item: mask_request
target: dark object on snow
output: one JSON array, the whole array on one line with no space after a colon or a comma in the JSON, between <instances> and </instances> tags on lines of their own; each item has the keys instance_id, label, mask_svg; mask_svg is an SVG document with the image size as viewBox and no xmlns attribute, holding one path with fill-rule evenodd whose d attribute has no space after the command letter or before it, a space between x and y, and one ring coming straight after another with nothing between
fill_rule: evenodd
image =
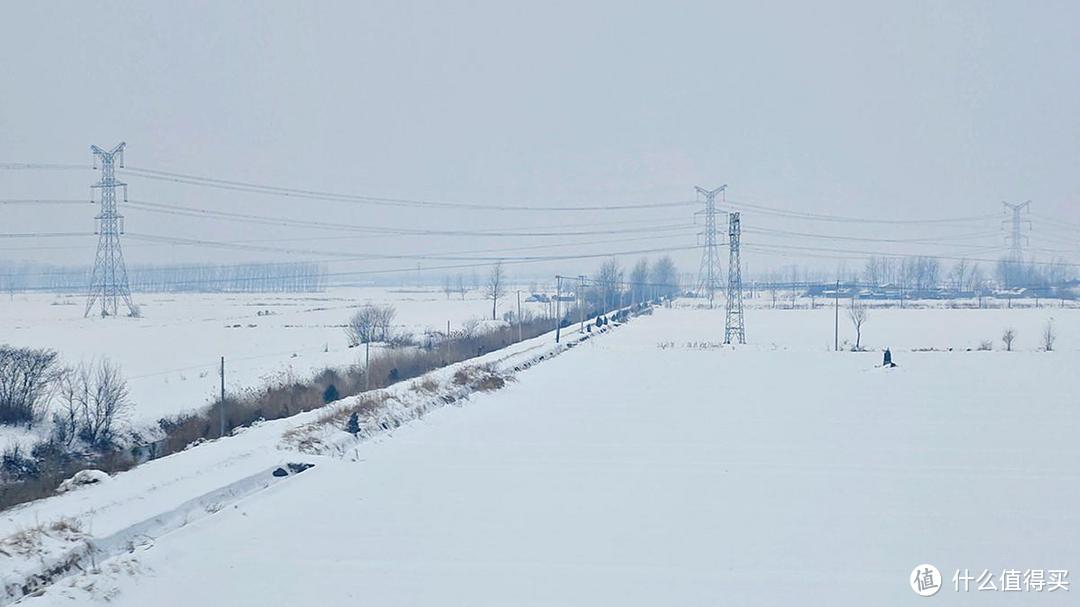
<instances>
[{"instance_id":1,"label":"dark object on snow","mask_svg":"<svg viewBox=\"0 0 1080 607\"><path fill-rule=\"evenodd\" d=\"M330 384L325 390L323 394L323 398L324 402L328 404L339 399L340 397L338 390L334 384Z\"/></svg>"},{"instance_id":2,"label":"dark object on snow","mask_svg":"<svg viewBox=\"0 0 1080 607\"><path fill-rule=\"evenodd\" d=\"M358 418L358 413L353 411L348 419L346 426L346 431L355 436L360 432L360 428Z\"/></svg>"},{"instance_id":3,"label":"dark object on snow","mask_svg":"<svg viewBox=\"0 0 1080 607\"><path fill-rule=\"evenodd\" d=\"M273 476L278 477L284 477L288 475L288 471L281 467L278 467L272 472Z\"/></svg>"},{"instance_id":4,"label":"dark object on snow","mask_svg":"<svg viewBox=\"0 0 1080 607\"><path fill-rule=\"evenodd\" d=\"M310 468L314 467L314 464L306 463L297 463L291 462L286 465L291 473L299 473L304 471Z\"/></svg>"},{"instance_id":5,"label":"dark object on snow","mask_svg":"<svg viewBox=\"0 0 1080 607\"><path fill-rule=\"evenodd\" d=\"M883 367L891 368L898 366L892 362L892 357L890 349L886 348L884 352L883 363Z\"/></svg>"}]
</instances>

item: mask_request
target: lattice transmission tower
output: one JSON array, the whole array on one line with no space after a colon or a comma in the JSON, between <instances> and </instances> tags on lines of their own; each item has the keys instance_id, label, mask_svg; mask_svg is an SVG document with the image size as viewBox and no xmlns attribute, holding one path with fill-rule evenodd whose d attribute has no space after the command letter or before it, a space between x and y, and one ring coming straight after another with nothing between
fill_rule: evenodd
<instances>
[{"instance_id":1,"label":"lattice transmission tower","mask_svg":"<svg viewBox=\"0 0 1080 607\"><path fill-rule=\"evenodd\" d=\"M699 271L698 286L697 292L699 296L706 296L709 301L709 308L714 307L715 294L720 282L720 261L716 225L716 196L723 193L726 189L726 185L710 190L695 186L696 191L705 197L705 214L704 249Z\"/></svg>"},{"instance_id":2,"label":"lattice transmission tower","mask_svg":"<svg viewBox=\"0 0 1080 607\"><path fill-rule=\"evenodd\" d=\"M741 229L740 216L739 212L730 212L729 217L729 262L726 301L725 344L731 344L735 338L739 344L745 344L745 331L743 309L740 251Z\"/></svg>"},{"instance_id":3,"label":"lattice transmission tower","mask_svg":"<svg viewBox=\"0 0 1080 607\"><path fill-rule=\"evenodd\" d=\"M1031 200L1017 204L1013 204L1006 202L1002 203L1007 213L1011 210L1011 235L1006 237L1011 245L1011 255L1014 260L1019 261L1022 259L1022 255L1023 247L1022 242L1027 239L1022 236L1022 225L1026 222L1030 225L1030 221L1022 220L1021 211L1026 209L1029 211Z\"/></svg>"},{"instance_id":4,"label":"lattice transmission tower","mask_svg":"<svg viewBox=\"0 0 1080 607\"><path fill-rule=\"evenodd\" d=\"M1006 202L1002 203L1007 215L1011 210L1011 232L1005 237L1012 247L1007 265L1008 271L1005 278L1006 286L1011 287L1020 281L1020 276L1023 265L1023 246L1027 239L1023 235L1022 226L1026 222L1030 230L1030 221L1022 219L1021 212L1026 209L1030 212L1030 200L1017 204L1013 204ZM1003 224L1010 221L1004 219Z\"/></svg>"},{"instance_id":5,"label":"lattice transmission tower","mask_svg":"<svg viewBox=\"0 0 1080 607\"><path fill-rule=\"evenodd\" d=\"M119 237L123 232L123 216L117 212L117 188L124 188L124 200L127 201L127 184L117 181L115 177L115 166L123 167L123 152L126 144L122 142L107 152L95 145L90 147L94 157L95 169L100 161L101 179L90 187L100 191L100 212L96 217L96 229L99 239L84 316L88 316L96 303L100 301L102 316L116 316L122 299L132 317L137 315L137 309L132 300Z\"/></svg>"}]
</instances>

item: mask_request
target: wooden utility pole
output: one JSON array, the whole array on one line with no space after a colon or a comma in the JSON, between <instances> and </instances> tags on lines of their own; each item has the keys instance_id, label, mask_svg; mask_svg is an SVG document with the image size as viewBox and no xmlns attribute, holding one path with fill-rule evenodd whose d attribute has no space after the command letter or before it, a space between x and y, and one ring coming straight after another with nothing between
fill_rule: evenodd
<instances>
[{"instance_id":1,"label":"wooden utility pole","mask_svg":"<svg viewBox=\"0 0 1080 607\"><path fill-rule=\"evenodd\" d=\"M522 332L522 321L521 298L521 291L517 289L517 314L518 336L518 341L521 342L523 337Z\"/></svg>"},{"instance_id":2,"label":"wooden utility pole","mask_svg":"<svg viewBox=\"0 0 1080 607\"><path fill-rule=\"evenodd\" d=\"M584 334L584 275L579 275L578 280L577 298L579 311L579 332Z\"/></svg>"},{"instance_id":3,"label":"wooden utility pole","mask_svg":"<svg viewBox=\"0 0 1080 607\"><path fill-rule=\"evenodd\" d=\"M220 362L220 376L221 380L220 387L220 424L219 437L223 437L225 432L225 363L225 359L222 355Z\"/></svg>"},{"instance_id":4,"label":"wooden utility pole","mask_svg":"<svg viewBox=\"0 0 1080 607\"><path fill-rule=\"evenodd\" d=\"M834 351L838 351L838 329L839 307L839 293L840 283L837 279L834 295Z\"/></svg>"},{"instance_id":5,"label":"wooden utility pole","mask_svg":"<svg viewBox=\"0 0 1080 607\"><path fill-rule=\"evenodd\" d=\"M555 315L556 319L556 336L555 340L558 345L560 340L561 320L561 276L556 276L557 281L556 304L556 310Z\"/></svg>"},{"instance_id":6,"label":"wooden utility pole","mask_svg":"<svg viewBox=\"0 0 1080 607\"><path fill-rule=\"evenodd\" d=\"M370 335L365 343L365 370L364 374L365 382L365 391L369 390L370 384Z\"/></svg>"}]
</instances>

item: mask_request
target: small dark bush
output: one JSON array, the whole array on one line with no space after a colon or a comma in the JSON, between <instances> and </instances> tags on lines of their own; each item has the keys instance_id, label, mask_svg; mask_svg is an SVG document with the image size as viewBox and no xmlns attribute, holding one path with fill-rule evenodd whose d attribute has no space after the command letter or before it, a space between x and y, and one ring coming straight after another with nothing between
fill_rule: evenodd
<instances>
[{"instance_id":1,"label":"small dark bush","mask_svg":"<svg viewBox=\"0 0 1080 607\"><path fill-rule=\"evenodd\" d=\"M17 444L7 447L0 456L0 473L10 478L18 480L35 477L39 474L39 469L36 461L32 458L24 454L20 446Z\"/></svg>"},{"instance_id":2,"label":"small dark bush","mask_svg":"<svg viewBox=\"0 0 1080 607\"><path fill-rule=\"evenodd\" d=\"M339 392L337 388L334 384L330 384L323 392L323 399L324 403L330 403L335 401L340 398Z\"/></svg>"}]
</instances>

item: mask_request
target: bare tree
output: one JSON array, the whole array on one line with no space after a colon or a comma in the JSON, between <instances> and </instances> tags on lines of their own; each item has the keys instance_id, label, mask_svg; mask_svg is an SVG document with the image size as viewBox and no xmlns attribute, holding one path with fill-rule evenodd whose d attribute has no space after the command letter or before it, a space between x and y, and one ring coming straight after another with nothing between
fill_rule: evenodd
<instances>
[{"instance_id":1,"label":"bare tree","mask_svg":"<svg viewBox=\"0 0 1080 607\"><path fill-rule=\"evenodd\" d=\"M54 436L59 443L69 445L76 436L85 411L89 403L90 369L85 364L75 368L67 367L60 372L57 382L57 395L56 410L53 414L53 428Z\"/></svg>"},{"instance_id":2,"label":"bare tree","mask_svg":"<svg viewBox=\"0 0 1080 607\"><path fill-rule=\"evenodd\" d=\"M378 318L378 313L376 307L371 305L365 305L352 315L345 328L349 346L354 347L360 344L365 344L374 340Z\"/></svg>"},{"instance_id":3,"label":"bare tree","mask_svg":"<svg viewBox=\"0 0 1080 607\"><path fill-rule=\"evenodd\" d=\"M601 295L602 307L602 312L609 311L612 300L618 300L617 295L620 289L623 273L616 259L610 259L602 264L597 275L597 281Z\"/></svg>"},{"instance_id":4,"label":"bare tree","mask_svg":"<svg viewBox=\"0 0 1080 607\"><path fill-rule=\"evenodd\" d=\"M952 288L958 291L963 290L968 283L969 275L971 268L970 263L965 259L961 259L954 264L950 274L950 280Z\"/></svg>"},{"instance_id":5,"label":"bare tree","mask_svg":"<svg viewBox=\"0 0 1080 607\"><path fill-rule=\"evenodd\" d=\"M856 343L853 350L861 351L861 329L867 319L867 309L858 299L852 298L848 311L849 317L856 331Z\"/></svg>"},{"instance_id":6,"label":"bare tree","mask_svg":"<svg viewBox=\"0 0 1080 607\"><path fill-rule=\"evenodd\" d=\"M1007 328L1004 332L1002 336L1002 340L1005 346L1007 351L1012 351L1012 345L1015 339L1016 335L1015 329L1011 328Z\"/></svg>"},{"instance_id":7,"label":"bare tree","mask_svg":"<svg viewBox=\"0 0 1080 607\"><path fill-rule=\"evenodd\" d=\"M671 297L678 293L678 275L676 267L671 257L665 255L656 261L652 268L651 277L651 281L654 285L656 295L664 297Z\"/></svg>"},{"instance_id":8,"label":"bare tree","mask_svg":"<svg viewBox=\"0 0 1080 607\"><path fill-rule=\"evenodd\" d=\"M443 289L446 295L447 300L449 300L454 290L452 286L451 279L449 275L444 277L444 282Z\"/></svg>"},{"instance_id":9,"label":"bare tree","mask_svg":"<svg viewBox=\"0 0 1080 607\"><path fill-rule=\"evenodd\" d=\"M485 298L492 300L492 320L496 320L497 316L497 303L499 299L505 295L506 286L505 285L505 275L501 261L497 261L492 267L489 273L485 287Z\"/></svg>"},{"instance_id":10,"label":"bare tree","mask_svg":"<svg viewBox=\"0 0 1080 607\"><path fill-rule=\"evenodd\" d=\"M1048 352L1052 351L1056 340L1056 334L1053 323L1053 320L1048 320L1044 328L1042 335L1044 350Z\"/></svg>"},{"instance_id":11,"label":"bare tree","mask_svg":"<svg viewBox=\"0 0 1080 607\"><path fill-rule=\"evenodd\" d=\"M392 329L393 321L396 316L396 308L391 305L379 306L375 308L375 331L376 339L380 341L389 341L392 337Z\"/></svg>"},{"instance_id":12,"label":"bare tree","mask_svg":"<svg viewBox=\"0 0 1080 607\"><path fill-rule=\"evenodd\" d=\"M465 300L466 290L467 292L464 276L458 273L456 281L456 287L461 299L461 300Z\"/></svg>"},{"instance_id":13,"label":"bare tree","mask_svg":"<svg viewBox=\"0 0 1080 607\"><path fill-rule=\"evenodd\" d=\"M646 284L649 279L649 264L647 258L641 258L633 267L630 273L629 278L633 295L633 303L639 303L644 301L646 292Z\"/></svg>"},{"instance_id":14,"label":"bare tree","mask_svg":"<svg viewBox=\"0 0 1080 607\"><path fill-rule=\"evenodd\" d=\"M80 408L78 436L89 445L103 448L113 443L117 427L117 423L125 417L130 406L127 386L118 366L103 358L95 365L83 366L75 373L76 390L79 395L77 399Z\"/></svg>"},{"instance_id":15,"label":"bare tree","mask_svg":"<svg viewBox=\"0 0 1080 607\"><path fill-rule=\"evenodd\" d=\"M6 345L0 345L0 425L7 424L15 425L24 423L29 426L42 419L46 412L52 384L57 376L57 354L53 350L10 347Z\"/></svg>"},{"instance_id":16,"label":"bare tree","mask_svg":"<svg viewBox=\"0 0 1080 607\"><path fill-rule=\"evenodd\" d=\"M369 304L359 309L349 320L345 328L350 347L362 344L366 344L376 341L387 341L391 335L392 322L396 315L396 309L392 306L376 306Z\"/></svg>"}]
</instances>

